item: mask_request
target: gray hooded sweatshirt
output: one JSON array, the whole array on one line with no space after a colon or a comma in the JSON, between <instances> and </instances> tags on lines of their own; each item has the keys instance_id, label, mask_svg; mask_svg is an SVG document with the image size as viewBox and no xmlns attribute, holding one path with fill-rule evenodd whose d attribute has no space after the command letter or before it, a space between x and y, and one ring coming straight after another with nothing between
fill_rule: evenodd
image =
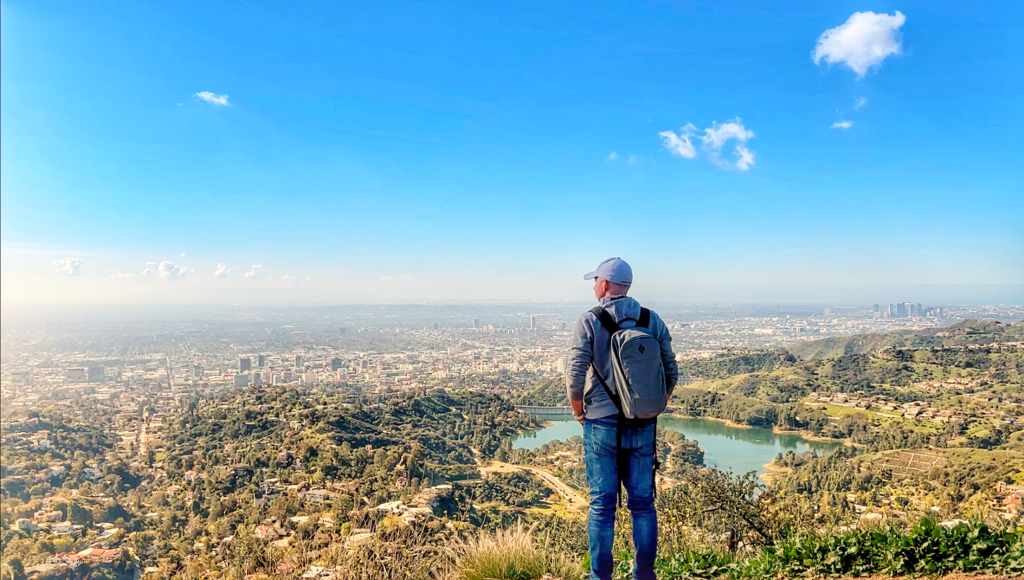
<instances>
[{"instance_id":1,"label":"gray hooded sweatshirt","mask_svg":"<svg viewBox=\"0 0 1024 580\"><path fill-rule=\"evenodd\" d=\"M591 366L592 361L610 388L615 389L610 350L610 335L592 312L588 311L579 317L571 341L571 350L566 373L567 392L571 400L584 399L584 417L591 419L617 415L618 410L603 388L599 380L593 373ZM661 344L661 358L664 366L667 390L671 394L678 380L678 370L671 344L671 337L665 324L655 312L651 311L648 330ZM641 306L631 297L620 295L601 298L600 305L624 328L633 327L640 314Z\"/></svg>"}]
</instances>

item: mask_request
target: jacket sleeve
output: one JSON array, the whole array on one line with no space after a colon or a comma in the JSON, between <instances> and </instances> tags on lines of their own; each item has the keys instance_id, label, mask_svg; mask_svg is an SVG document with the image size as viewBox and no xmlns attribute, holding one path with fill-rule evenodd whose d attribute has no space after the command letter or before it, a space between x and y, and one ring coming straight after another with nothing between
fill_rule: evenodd
<instances>
[{"instance_id":1,"label":"jacket sleeve","mask_svg":"<svg viewBox=\"0 0 1024 580\"><path fill-rule=\"evenodd\" d=\"M591 365L593 357L593 325L586 314L582 314L577 321L571 340L570 354L566 370L566 378L567 394L570 400L583 400L587 374Z\"/></svg>"},{"instance_id":2,"label":"jacket sleeve","mask_svg":"<svg viewBox=\"0 0 1024 580\"><path fill-rule=\"evenodd\" d=\"M666 378L666 387L669 394L671 395L678 381L678 367L672 347L671 343L672 339L667 327L663 321L658 316L658 324L660 332L658 337L661 347L661 356Z\"/></svg>"}]
</instances>

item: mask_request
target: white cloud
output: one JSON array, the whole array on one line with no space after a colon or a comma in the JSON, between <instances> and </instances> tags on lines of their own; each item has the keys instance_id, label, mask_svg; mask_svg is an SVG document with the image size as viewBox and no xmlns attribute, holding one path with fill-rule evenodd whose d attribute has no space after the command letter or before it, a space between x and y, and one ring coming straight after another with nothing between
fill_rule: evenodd
<instances>
[{"instance_id":1,"label":"white cloud","mask_svg":"<svg viewBox=\"0 0 1024 580\"><path fill-rule=\"evenodd\" d=\"M221 263L219 263L213 275L215 277L223 277L227 275L232 269Z\"/></svg>"},{"instance_id":2,"label":"white cloud","mask_svg":"<svg viewBox=\"0 0 1024 580\"><path fill-rule=\"evenodd\" d=\"M183 251L181 254L180 252L180 257L183 258L187 257L186 256L186 255Z\"/></svg>"},{"instance_id":3,"label":"white cloud","mask_svg":"<svg viewBox=\"0 0 1024 580\"><path fill-rule=\"evenodd\" d=\"M618 155L616 151L612 151L606 158L606 162L609 162L614 161L618 159Z\"/></svg>"},{"instance_id":4,"label":"white cloud","mask_svg":"<svg viewBox=\"0 0 1024 580\"><path fill-rule=\"evenodd\" d=\"M696 149L692 143L691 138L697 129L693 124L689 123L682 128L678 136L672 131L664 131L659 133L664 146L673 154L689 159L696 157Z\"/></svg>"},{"instance_id":5,"label":"white cloud","mask_svg":"<svg viewBox=\"0 0 1024 580\"><path fill-rule=\"evenodd\" d=\"M756 135L753 132L746 129L742 124L741 119L737 117L733 121L728 121L720 125L716 122L713 122L713 126L704 130L704 135L700 137L704 144L716 150L720 150L725 143L733 138L743 143Z\"/></svg>"},{"instance_id":6,"label":"white cloud","mask_svg":"<svg viewBox=\"0 0 1024 580\"><path fill-rule=\"evenodd\" d=\"M116 273L114 274L109 276L110 278L115 279L125 279L134 278L135 276L134 274L126 273Z\"/></svg>"},{"instance_id":7,"label":"white cloud","mask_svg":"<svg viewBox=\"0 0 1024 580\"><path fill-rule=\"evenodd\" d=\"M830 128L833 129L841 129L845 130L851 128L853 124L853 121L848 121L842 120L844 121L838 121L832 124Z\"/></svg>"},{"instance_id":8,"label":"white cloud","mask_svg":"<svg viewBox=\"0 0 1024 580\"><path fill-rule=\"evenodd\" d=\"M243 278L248 279L258 279L259 277L257 270L263 267L261 264L255 264L251 266L251 269L243 274Z\"/></svg>"},{"instance_id":9,"label":"white cloud","mask_svg":"<svg viewBox=\"0 0 1024 580\"><path fill-rule=\"evenodd\" d=\"M737 155L736 167L742 171L748 170L750 166L754 164L754 160L755 154L745 147L741 145L737 145L735 151Z\"/></svg>"},{"instance_id":10,"label":"white cloud","mask_svg":"<svg viewBox=\"0 0 1024 580\"><path fill-rule=\"evenodd\" d=\"M160 279L178 279L185 278L190 269L179 266L169 261L164 260L158 264L154 262L148 262L147 267L141 272L145 277L154 276Z\"/></svg>"},{"instance_id":11,"label":"white cloud","mask_svg":"<svg viewBox=\"0 0 1024 580\"><path fill-rule=\"evenodd\" d=\"M855 97L854 110L858 111L868 103L868 99L864 97Z\"/></svg>"},{"instance_id":12,"label":"white cloud","mask_svg":"<svg viewBox=\"0 0 1024 580\"><path fill-rule=\"evenodd\" d=\"M844 24L826 31L819 36L813 55L814 62L818 65L823 58L828 64L844 64L854 71L859 77L863 77L871 68L880 66L886 57L901 53L901 36L900 29L905 22L905 17L899 10L893 15L868 12L855 12Z\"/></svg>"},{"instance_id":13,"label":"white cloud","mask_svg":"<svg viewBox=\"0 0 1024 580\"><path fill-rule=\"evenodd\" d=\"M77 276L81 275L80 269L82 263L80 259L68 257L62 260L53 260L52 262L59 272L73 276Z\"/></svg>"},{"instance_id":14,"label":"white cloud","mask_svg":"<svg viewBox=\"0 0 1024 580\"><path fill-rule=\"evenodd\" d=\"M291 275L286 273L286 274L282 276L281 280L289 283L294 281L294 277Z\"/></svg>"},{"instance_id":15,"label":"white cloud","mask_svg":"<svg viewBox=\"0 0 1024 580\"><path fill-rule=\"evenodd\" d=\"M734 168L746 172L755 162L755 153L742 144L755 137L755 133L744 126L741 119L738 117L721 124L714 122L710 128L705 128L701 134L693 124L689 123L682 128L679 135L669 130L659 133L663 144L672 154L691 159L697 157L697 151L691 138L698 138L709 159L716 165L722 168ZM721 151L728 141L738 141L737 145L734 149L735 162L722 158Z\"/></svg>"},{"instance_id":16,"label":"white cloud","mask_svg":"<svg viewBox=\"0 0 1024 580\"><path fill-rule=\"evenodd\" d=\"M223 106L230 106L228 99L228 95L220 95L207 91L195 93L194 97L214 105Z\"/></svg>"}]
</instances>

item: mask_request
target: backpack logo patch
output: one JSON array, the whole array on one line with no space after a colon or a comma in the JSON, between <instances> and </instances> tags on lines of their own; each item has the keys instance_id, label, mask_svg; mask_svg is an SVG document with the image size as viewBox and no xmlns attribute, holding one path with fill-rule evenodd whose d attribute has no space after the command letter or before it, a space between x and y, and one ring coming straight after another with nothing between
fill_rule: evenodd
<instances>
[{"instance_id":1,"label":"backpack logo patch","mask_svg":"<svg viewBox=\"0 0 1024 580\"><path fill-rule=\"evenodd\" d=\"M644 354L645 350L645 348L642 344L640 345L639 345L638 349L640 353L640 354Z\"/></svg>"}]
</instances>

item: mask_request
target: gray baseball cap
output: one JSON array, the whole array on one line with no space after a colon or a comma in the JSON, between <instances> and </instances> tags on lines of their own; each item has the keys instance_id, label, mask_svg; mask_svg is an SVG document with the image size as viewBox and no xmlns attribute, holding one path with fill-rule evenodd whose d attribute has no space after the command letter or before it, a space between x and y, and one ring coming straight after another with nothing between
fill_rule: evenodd
<instances>
[{"instance_id":1,"label":"gray baseball cap","mask_svg":"<svg viewBox=\"0 0 1024 580\"><path fill-rule=\"evenodd\" d=\"M632 271L630 266L623 260L617 257L613 257L602 261L593 272L588 273L584 275L584 280L590 280L595 278L599 278L617 284L628 286L632 284Z\"/></svg>"}]
</instances>

